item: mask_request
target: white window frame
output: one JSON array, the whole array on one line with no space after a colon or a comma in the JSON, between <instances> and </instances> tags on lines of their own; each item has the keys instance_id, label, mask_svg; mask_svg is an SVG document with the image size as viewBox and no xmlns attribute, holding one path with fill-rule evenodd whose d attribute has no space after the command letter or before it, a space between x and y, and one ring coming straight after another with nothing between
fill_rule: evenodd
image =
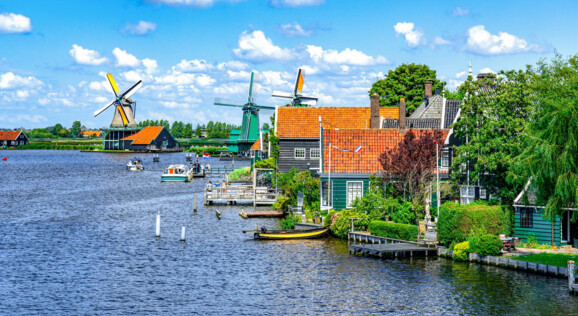
<instances>
[{"instance_id":1,"label":"white window frame","mask_svg":"<svg viewBox=\"0 0 578 316\"><path fill-rule=\"evenodd\" d=\"M332 185L333 187L333 181L323 181L321 185L321 195L322 193L321 200L321 207L325 209L332 209L333 207L333 190ZM324 192L326 195L329 190L330 195L328 200L327 198L327 204L324 204L325 200L326 200L325 197ZM323 184L325 184L326 188L325 192L323 189Z\"/></svg>"},{"instance_id":2,"label":"white window frame","mask_svg":"<svg viewBox=\"0 0 578 316\"><path fill-rule=\"evenodd\" d=\"M485 188L480 187L479 191L480 193L480 199L486 200L487 198L487 192Z\"/></svg>"},{"instance_id":3,"label":"white window frame","mask_svg":"<svg viewBox=\"0 0 578 316\"><path fill-rule=\"evenodd\" d=\"M294 158L299 159L305 159L306 157L306 148L295 148L294 151ZM301 150L303 150L303 155L302 157L298 157L297 152Z\"/></svg>"},{"instance_id":4,"label":"white window frame","mask_svg":"<svg viewBox=\"0 0 578 316\"><path fill-rule=\"evenodd\" d=\"M348 208L348 209L353 207L352 204L355 199L355 198L360 197L360 198L363 197L364 189L363 181L347 181L346 184L346 208ZM349 186L350 183L361 183L361 195L359 196L355 196L355 197L350 199L350 195Z\"/></svg>"},{"instance_id":5,"label":"white window frame","mask_svg":"<svg viewBox=\"0 0 578 316\"><path fill-rule=\"evenodd\" d=\"M442 170L446 170L450 167L449 165L450 159L450 155L449 150L445 149L441 151L441 168ZM447 162L446 166L445 164L444 166L444 162Z\"/></svg>"},{"instance_id":6,"label":"white window frame","mask_svg":"<svg viewBox=\"0 0 578 316\"><path fill-rule=\"evenodd\" d=\"M475 199L475 186L469 186L465 185L461 187L460 188L460 203L463 204L468 204L474 201Z\"/></svg>"},{"instance_id":7,"label":"white window frame","mask_svg":"<svg viewBox=\"0 0 578 316\"><path fill-rule=\"evenodd\" d=\"M310 151L310 158L320 158L320 149L318 148L311 148ZM314 153L316 153L316 156L314 156Z\"/></svg>"}]
</instances>

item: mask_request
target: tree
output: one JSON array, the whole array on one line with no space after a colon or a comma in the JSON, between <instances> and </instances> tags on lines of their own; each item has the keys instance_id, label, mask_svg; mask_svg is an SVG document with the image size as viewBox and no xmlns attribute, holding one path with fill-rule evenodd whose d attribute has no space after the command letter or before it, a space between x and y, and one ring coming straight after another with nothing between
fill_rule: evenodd
<instances>
[{"instance_id":1,"label":"tree","mask_svg":"<svg viewBox=\"0 0 578 316\"><path fill-rule=\"evenodd\" d=\"M195 131L196 135L196 137L200 138L202 135L202 129L200 125L198 123Z\"/></svg>"},{"instance_id":2,"label":"tree","mask_svg":"<svg viewBox=\"0 0 578 316\"><path fill-rule=\"evenodd\" d=\"M71 128L71 133L72 137L78 137L81 131L81 122L79 121L74 121Z\"/></svg>"},{"instance_id":3,"label":"tree","mask_svg":"<svg viewBox=\"0 0 578 316\"><path fill-rule=\"evenodd\" d=\"M531 188L536 194L536 205L545 205L545 216L550 218L554 224L556 216L561 216L570 208L578 206L578 101L575 94L578 89L578 54L566 59L557 54L551 62L540 61L533 70L531 85L533 92L533 111L526 130L523 136L525 148L515 160L515 168L511 175L514 180L519 179L524 180L531 179ZM578 217L578 212L573 212L572 220L576 221Z\"/></svg>"},{"instance_id":4,"label":"tree","mask_svg":"<svg viewBox=\"0 0 578 316\"><path fill-rule=\"evenodd\" d=\"M184 133L183 137L186 138L192 138L193 136L193 132L192 123L187 123L184 128Z\"/></svg>"},{"instance_id":5,"label":"tree","mask_svg":"<svg viewBox=\"0 0 578 316\"><path fill-rule=\"evenodd\" d=\"M478 183L505 204L510 205L520 190L523 183L519 181L515 183L506 179L513 166L513 159L522 151L523 145L520 135L524 129L529 117L530 109L532 103L529 72L520 71L513 71L501 72L495 83L467 80L462 87L467 95L461 105L460 119L453 126L456 137L461 140L461 144L455 150L452 167L452 178L458 182Z\"/></svg>"},{"instance_id":6,"label":"tree","mask_svg":"<svg viewBox=\"0 0 578 316\"><path fill-rule=\"evenodd\" d=\"M62 134L62 130L65 128L59 123L58 123L53 126L52 133L56 136L60 136Z\"/></svg>"},{"instance_id":7,"label":"tree","mask_svg":"<svg viewBox=\"0 0 578 316\"><path fill-rule=\"evenodd\" d=\"M394 148L388 150L380 155L379 161L383 169L383 177L385 182L393 186L396 190L398 195L403 195L404 199L412 203L416 224L418 224L418 212L428 196L430 192L430 185L433 179L436 159L436 143L441 145L437 148L441 151L444 138L444 133L440 130L428 131L423 129L417 136L413 130L409 130L405 135L403 140Z\"/></svg>"},{"instance_id":8,"label":"tree","mask_svg":"<svg viewBox=\"0 0 578 316\"><path fill-rule=\"evenodd\" d=\"M384 79L380 79L374 83L368 94L376 93L380 95L380 106L389 106L398 107L400 98L406 98L406 103L407 115L409 115L423 102L425 95L424 83L427 78L433 80L432 87L432 92L446 84L436 79L436 71L431 69L426 65L419 65L413 64L403 64L399 66L394 70L390 70Z\"/></svg>"}]
</instances>

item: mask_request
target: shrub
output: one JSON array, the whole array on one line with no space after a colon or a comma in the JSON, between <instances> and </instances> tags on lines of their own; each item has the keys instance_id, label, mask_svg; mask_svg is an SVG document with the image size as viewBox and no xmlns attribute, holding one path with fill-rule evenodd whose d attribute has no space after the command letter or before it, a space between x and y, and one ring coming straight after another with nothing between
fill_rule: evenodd
<instances>
[{"instance_id":1,"label":"shrub","mask_svg":"<svg viewBox=\"0 0 578 316\"><path fill-rule=\"evenodd\" d=\"M301 217L299 216L292 216L290 215L283 219L281 223L281 229L284 230L290 230L295 228L296 224L296 223L301 221Z\"/></svg>"},{"instance_id":2,"label":"shrub","mask_svg":"<svg viewBox=\"0 0 578 316\"><path fill-rule=\"evenodd\" d=\"M485 234L480 237L475 249L471 249L481 256L485 256L489 255L494 256L500 254L503 247L503 242L498 236L490 234Z\"/></svg>"},{"instance_id":3,"label":"shrub","mask_svg":"<svg viewBox=\"0 0 578 316\"><path fill-rule=\"evenodd\" d=\"M468 259L468 253L470 252L469 243L469 242L465 241L467 242L462 242L455 245L453 252L453 259L456 261L467 261Z\"/></svg>"},{"instance_id":4,"label":"shrub","mask_svg":"<svg viewBox=\"0 0 578 316\"><path fill-rule=\"evenodd\" d=\"M417 240L418 231L418 227L415 225L392 223L381 221L373 220L369 225L369 230L372 235L393 238L402 240L415 241Z\"/></svg>"},{"instance_id":5,"label":"shrub","mask_svg":"<svg viewBox=\"0 0 578 316\"><path fill-rule=\"evenodd\" d=\"M354 209L346 209L339 212L337 217L335 221L331 225L331 232L336 236L343 239L347 238L347 235L351 227L351 223L350 218L364 218L360 220L354 220L354 228L360 228L366 227L369 223L369 216L365 214Z\"/></svg>"},{"instance_id":6,"label":"shrub","mask_svg":"<svg viewBox=\"0 0 578 316\"><path fill-rule=\"evenodd\" d=\"M403 224L415 224L415 216L413 211L412 210L412 203L410 202L405 202L405 203L397 205L392 213L391 216L392 221Z\"/></svg>"},{"instance_id":7,"label":"shrub","mask_svg":"<svg viewBox=\"0 0 578 316\"><path fill-rule=\"evenodd\" d=\"M273 205L273 208L284 212L288 211L292 203L291 199L289 197L285 197L281 196L277 198Z\"/></svg>"},{"instance_id":8,"label":"shrub","mask_svg":"<svg viewBox=\"0 0 578 316\"><path fill-rule=\"evenodd\" d=\"M272 169L276 170L276 163L274 158L270 158L262 160L255 162L255 163L252 168L265 168Z\"/></svg>"},{"instance_id":9,"label":"shrub","mask_svg":"<svg viewBox=\"0 0 578 316\"><path fill-rule=\"evenodd\" d=\"M234 180L238 180L242 177L250 176L251 172L250 167L243 167L245 168L240 168L235 170L229 174L229 180L236 181Z\"/></svg>"},{"instance_id":10,"label":"shrub","mask_svg":"<svg viewBox=\"0 0 578 316\"><path fill-rule=\"evenodd\" d=\"M438 222L438 240L445 245L450 245L453 241L460 242L466 241L471 231L475 230L481 234L490 234L494 235L503 234L507 234L510 229L510 225L508 216L500 206L493 206L481 203L474 203L466 205L458 205L452 202L447 202L440 207L440 216Z\"/></svg>"},{"instance_id":11,"label":"shrub","mask_svg":"<svg viewBox=\"0 0 578 316\"><path fill-rule=\"evenodd\" d=\"M372 192L368 192L362 197L356 199L353 203L353 207L359 211L369 215L372 220L382 219L387 212L393 207L397 206L399 204L397 200L393 198L385 198L379 193Z\"/></svg>"},{"instance_id":12,"label":"shrub","mask_svg":"<svg viewBox=\"0 0 578 316\"><path fill-rule=\"evenodd\" d=\"M336 212L335 210L330 210L324 217L324 226L328 226L332 224L332 222L331 220L333 216Z\"/></svg>"}]
</instances>

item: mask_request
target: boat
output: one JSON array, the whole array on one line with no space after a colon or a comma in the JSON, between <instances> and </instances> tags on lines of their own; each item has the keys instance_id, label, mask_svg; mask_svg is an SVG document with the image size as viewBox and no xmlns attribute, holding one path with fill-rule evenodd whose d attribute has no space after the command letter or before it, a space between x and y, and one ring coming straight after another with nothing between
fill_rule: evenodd
<instances>
[{"instance_id":1,"label":"boat","mask_svg":"<svg viewBox=\"0 0 578 316\"><path fill-rule=\"evenodd\" d=\"M205 167L197 162L193 162L195 163L192 163L193 177L205 177Z\"/></svg>"},{"instance_id":2,"label":"boat","mask_svg":"<svg viewBox=\"0 0 578 316\"><path fill-rule=\"evenodd\" d=\"M193 177L193 170L186 165L182 164L178 164L174 165L171 165L165 169L161 177L162 182L189 182Z\"/></svg>"},{"instance_id":3,"label":"boat","mask_svg":"<svg viewBox=\"0 0 578 316\"><path fill-rule=\"evenodd\" d=\"M144 166L141 159L137 157L134 157L130 159L126 166L126 169L132 171L142 171L144 170Z\"/></svg>"},{"instance_id":4,"label":"boat","mask_svg":"<svg viewBox=\"0 0 578 316\"><path fill-rule=\"evenodd\" d=\"M258 231L252 231L254 234L254 239L271 240L276 240L299 239L306 239L317 238L325 236L328 232L330 228L328 225L327 227L305 230L268 230L263 227Z\"/></svg>"}]
</instances>

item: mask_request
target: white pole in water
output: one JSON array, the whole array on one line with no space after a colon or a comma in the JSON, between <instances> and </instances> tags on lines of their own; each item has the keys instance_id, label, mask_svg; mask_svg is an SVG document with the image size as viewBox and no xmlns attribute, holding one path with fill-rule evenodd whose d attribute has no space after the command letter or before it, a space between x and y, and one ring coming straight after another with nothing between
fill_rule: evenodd
<instances>
[{"instance_id":1,"label":"white pole in water","mask_svg":"<svg viewBox=\"0 0 578 316\"><path fill-rule=\"evenodd\" d=\"M197 193L195 193L194 198L194 212L198 211L197 210Z\"/></svg>"},{"instance_id":2,"label":"white pole in water","mask_svg":"<svg viewBox=\"0 0 578 316\"><path fill-rule=\"evenodd\" d=\"M181 233L181 237L180 241L183 241L183 243L186 239L186 227L184 226L182 226Z\"/></svg>"},{"instance_id":3,"label":"white pole in water","mask_svg":"<svg viewBox=\"0 0 578 316\"><path fill-rule=\"evenodd\" d=\"M439 217L440 207L441 200L440 197L439 176L439 171L440 165L438 155L438 145L436 142L436 181L437 191L436 195L437 205L437 212L436 223Z\"/></svg>"},{"instance_id":4,"label":"white pole in water","mask_svg":"<svg viewBox=\"0 0 578 316\"><path fill-rule=\"evenodd\" d=\"M160 237L160 220L161 222L160 210L157 215L156 222L156 232L155 236L158 237Z\"/></svg>"}]
</instances>

